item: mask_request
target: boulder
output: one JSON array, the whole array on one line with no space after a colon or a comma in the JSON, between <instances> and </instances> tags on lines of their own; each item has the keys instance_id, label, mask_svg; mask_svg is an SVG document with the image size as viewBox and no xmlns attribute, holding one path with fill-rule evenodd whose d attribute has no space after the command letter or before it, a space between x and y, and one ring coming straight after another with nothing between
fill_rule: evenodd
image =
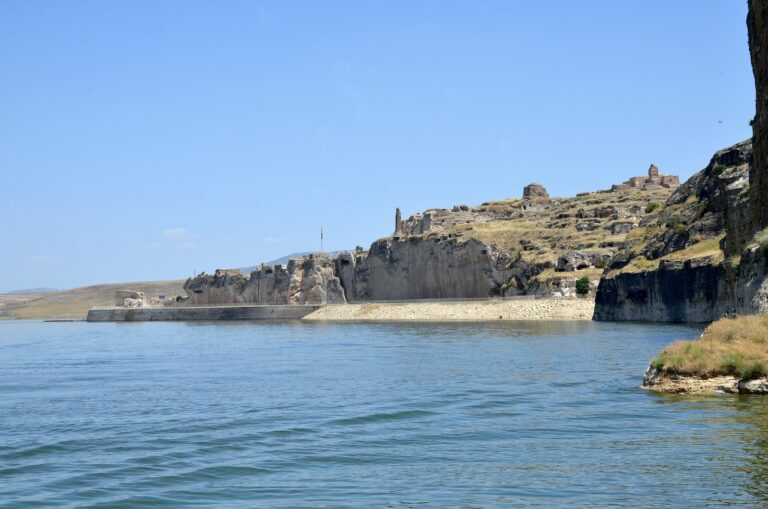
<instances>
[{"instance_id":1,"label":"boulder","mask_svg":"<svg viewBox=\"0 0 768 509\"><path fill-rule=\"evenodd\" d=\"M557 272L571 272L588 268L591 266L589 258L585 253L579 251L575 251L559 257L555 270Z\"/></svg>"},{"instance_id":2,"label":"boulder","mask_svg":"<svg viewBox=\"0 0 768 509\"><path fill-rule=\"evenodd\" d=\"M593 231L599 228L603 224L599 221L584 221L586 222L576 224L576 231Z\"/></svg>"}]
</instances>

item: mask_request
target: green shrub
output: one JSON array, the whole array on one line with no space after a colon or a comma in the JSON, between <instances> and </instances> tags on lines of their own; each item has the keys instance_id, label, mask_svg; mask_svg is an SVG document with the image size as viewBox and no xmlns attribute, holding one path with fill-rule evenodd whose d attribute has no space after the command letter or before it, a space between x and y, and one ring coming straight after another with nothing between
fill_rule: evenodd
<instances>
[{"instance_id":1,"label":"green shrub","mask_svg":"<svg viewBox=\"0 0 768 509\"><path fill-rule=\"evenodd\" d=\"M653 212L658 209L661 205L659 203L655 202L651 202L646 206L645 211L646 214L649 214Z\"/></svg>"},{"instance_id":2,"label":"green shrub","mask_svg":"<svg viewBox=\"0 0 768 509\"><path fill-rule=\"evenodd\" d=\"M765 267L768 267L768 229L764 229L755 235L755 240L761 248L764 260Z\"/></svg>"},{"instance_id":3,"label":"green shrub","mask_svg":"<svg viewBox=\"0 0 768 509\"><path fill-rule=\"evenodd\" d=\"M664 369L669 360L666 355L662 353L652 361L651 365L656 369L660 371Z\"/></svg>"},{"instance_id":4,"label":"green shrub","mask_svg":"<svg viewBox=\"0 0 768 509\"><path fill-rule=\"evenodd\" d=\"M731 374L734 375L741 372L743 367L743 360L741 355L737 354L730 354L725 356L721 365L722 370L727 374Z\"/></svg>"},{"instance_id":5,"label":"green shrub","mask_svg":"<svg viewBox=\"0 0 768 509\"><path fill-rule=\"evenodd\" d=\"M590 290L590 282L588 277L584 276L579 279L576 283L576 293L579 295L587 295Z\"/></svg>"},{"instance_id":6,"label":"green shrub","mask_svg":"<svg viewBox=\"0 0 768 509\"><path fill-rule=\"evenodd\" d=\"M359 245L358 244L355 248L355 252L358 253L363 253L365 251L363 247Z\"/></svg>"},{"instance_id":7,"label":"green shrub","mask_svg":"<svg viewBox=\"0 0 768 509\"><path fill-rule=\"evenodd\" d=\"M715 164L715 166L713 168L713 174L717 176L718 175L723 172L726 168L726 166L721 164Z\"/></svg>"},{"instance_id":8,"label":"green shrub","mask_svg":"<svg viewBox=\"0 0 768 509\"><path fill-rule=\"evenodd\" d=\"M664 215L657 220L657 224L660 226L665 226L668 228L673 228L682 223L682 219L678 216Z\"/></svg>"},{"instance_id":9,"label":"green shrub","mask_svg":"<svg viewBox=\"0 0 768 509\"><path fill-rule=\"evenodd\" d=\"M760 376L766 373L764 366L760 362L757 362L744 366L739 370L739 375L741 379L752 379Z\"/></svg>"},{"instance_id":10,"label":"green shrub","mask_svg":"<svg viewBox=\"0 0 768 509\"><path fill-rule=\"evenodd\" d=\"M687 233L689 228L685 225L681 223L682 224L677 224L674 226L674 230L676 234L682 235Z\"/></svg>"}]
</instances>

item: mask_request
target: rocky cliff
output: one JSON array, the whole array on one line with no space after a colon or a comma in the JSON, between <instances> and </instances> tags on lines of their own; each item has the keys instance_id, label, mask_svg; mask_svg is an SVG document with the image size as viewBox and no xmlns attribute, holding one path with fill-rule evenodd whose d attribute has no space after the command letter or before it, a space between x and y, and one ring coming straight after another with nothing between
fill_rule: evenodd
<instances>
[{"instance_id":1,"label":"rocky cliff","mask_svg":"<svg viewBox=\"0 0 768 509\"><path fill-rule=\"evenodd\" d=\"M215 275L202 274L187 280L184 287L189 297L189 305L209 305L235 303L278 304L313 304L346 302L340 280L336 275L334 262L326 255L311 255L289 260L287 265L264 266L246 275L219 270Z\"/></svg>"},{"instance_id":2,"label":"rocky cliff","mask_svg":"<svg viewBox=\"0 0 768 509\"><path fill-rule=\"evenodd\" d=\"M768 224L768 0L750 0L748 17L749 45L756 87L756 110L752 139L716 153L707 167L683 184L665 203L666 218L657 219L667 228L647 228L642 240L627 246L610 262L610 268L601 279L596 297L595 320L712 321L729 312L748 313L767 311L768 284L766 280L767 240L761 232Z\"/></svg>"},{"instance_id":3,"label":"rocky cliff","mask_svg":"<svg viewBox=\"0 0 768 509\"><path fill-rule=\"evenodd\" d=\"M496 295L532 294L562 297L572 295L577 278L600 279L596 297L596 320L710 321L729 311L748 312L765 309L768 293L765 283L767 243L754 236L768 225L768 67L767 0L750 0L748 22L750 47L757 92L756 116L753 122L753 139L716 152L707 166L678 188L677 176L661 174L652 164L646 176L635 176L605 192L582 193L573 198L552 198L539 183L526 186L522 199L499 200L474 207L459 204L450 209L429 209L403 220L397 209L393 236L375 241L366 253L343 253L333 259L319 254L298 258L285 265L264 266L246 275L223 272L213 276L202 275L188 281L185 286L192 304L211 304L237 302L268 303L313 303L408 299L485 297Z\"/></svg>"},{"instance_id":4,"label":"rocky cliff","mask_svg":"<svg viewBox=\"0 0 768 509\"><path fill-rule=\"evenodd\" d=\"M768 0L749 0L749 12L747 20L749 39L749 46L756 90L756 113L752 123L754 146L754 159L752 168L750 172L750 211L752 232L756 232L768 226Z\"/></svg>"},{"instance_id":5,"label":"rocky cliff","mask_svg":"<svg viewBox=\"0 0 768 509\"><path fill-rule=\"evenodd\" d=\"M336 260L338 273L348 301L444 298L466 298L485 297L502 294L502 288L513 275L526 278L535 274L526 263L520 263L494 244L488 244L472 239L463 241L448 235L427 238L415 237L404 239L385 238L374 242L366 255L343 254Z\"/></svg>"},{"instance_id":6,"label":"rocky cliff","mask_svg":"<svg viewBox=\"0 0 768 509\"><path fill-rule=\"evenodd\" d=\"M458 205L450 209L431 209L402 220L397 210L394 235L377 240L363 253L341 253L332 259L325 255L312 255L293 259L286 265L266 265L243 276L238 271L219 270L213 275L200 275L185 284L191 304L258 303L324 303L381 300L448 298L471 298L528 294L563 297L575 296L576 281L583 276L592 282L593 293L602 270L649 213L646 209L648 204L662 202L670 196L672 188L659 185L660 177L655 173L646 177L634 177L639 183L616 192L606 191L584 193L572 198L552 198L541 185L527 186L523 198L487 202L475 207Z\"/></svg>"},{"instance_id":7,"label":"rocky cliff","mask_svg":"<svg viewBox=\"0 0 768 509\"><path fill-rule=\"evenodd\" d=\"M717 152L705 169L695 174L671 195L664 204L642 222L635 235L609 263L609 268L601 279L596 297L595 320L633 320L691 322L711 321L730 311L745 310L746 304L737 302L741 240L733 241L734 236L749 237L749 189L748 180L753 144L749 140Z\"/></svg>"}]
</instances>

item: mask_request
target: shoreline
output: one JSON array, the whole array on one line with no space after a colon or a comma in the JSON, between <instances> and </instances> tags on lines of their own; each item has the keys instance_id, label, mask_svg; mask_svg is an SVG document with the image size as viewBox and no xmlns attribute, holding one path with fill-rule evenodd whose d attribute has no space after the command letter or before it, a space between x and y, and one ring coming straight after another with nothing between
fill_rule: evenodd
<instances>
[{"instance_id":1,"label":"shoreline","mask_svg":"<svg viewBox=\"0 0 768 509\"><path fill-rule=\"evenodd\" d=\"M592 320L595 304L593 299L538 299L536 300L485 301L432 302L426 303L378 303L360 304L350 303L324 306L301 319L308 321L468 321L519 320Z\"/></svg>"},{"instance_id":2,"label":"shoreline","mask_svg":"<svg viewBox=\"0 0 768 509\"><path fill-rule=\"evenodd\" d=\"M643 377L642 388L653 392L671 394L768 394L768 377L761 377L750 379L740 379L736 376L726 375L706 378L694 375L684 375L664 373L650 365Z\"/></svg>"}]
</instances>

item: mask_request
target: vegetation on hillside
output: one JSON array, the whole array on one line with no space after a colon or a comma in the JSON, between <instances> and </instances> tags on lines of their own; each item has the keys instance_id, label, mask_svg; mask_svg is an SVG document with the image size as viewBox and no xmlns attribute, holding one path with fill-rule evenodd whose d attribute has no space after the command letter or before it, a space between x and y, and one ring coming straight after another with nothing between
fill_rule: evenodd
<instances>
[{"instance_id":1,"label":"vegetation on hillside","mask_svg":"<svg viewBox=\"0 0 768 509\"><path fill-rule=\"evenodd\" d=\"M616 225L640 220L649 202L664 202L672 190L661 188L652 190L632 190L625 192L597 192L571 198L554 198L541 201L546 207L519 212L520 218L457 225L446 231L432 232L426 235L441 235L448 233L460 238L473 239L488 243L494 243L510 253L522 252L522 260L529 263L555 262L564 252L576 250L596 251L614 248L624 242L628 233L614 233ZM520 211L523 199L511 199L484 203L480 208L498 213ZM595 217L589 212L600 209L605 210L611 208L621 212L618 220L610 216Z\"/></svg>"},{"instance_id":2,"label":"vegetation on hillside","mask_svg":"<svg viewBox=\"0 0 768 509\"><path fill-rule=\"evenodd\" d=\"M725 318L712 323L704 331L700 339L689 341L678 341L664 348L660 354L651 362L652 366L665 373L672 374L698 376L704 378L723 375L732 375L743 379L747 379L768 374L768 315L750 315L736 318Z\"/></svg>"}]
</instances>

